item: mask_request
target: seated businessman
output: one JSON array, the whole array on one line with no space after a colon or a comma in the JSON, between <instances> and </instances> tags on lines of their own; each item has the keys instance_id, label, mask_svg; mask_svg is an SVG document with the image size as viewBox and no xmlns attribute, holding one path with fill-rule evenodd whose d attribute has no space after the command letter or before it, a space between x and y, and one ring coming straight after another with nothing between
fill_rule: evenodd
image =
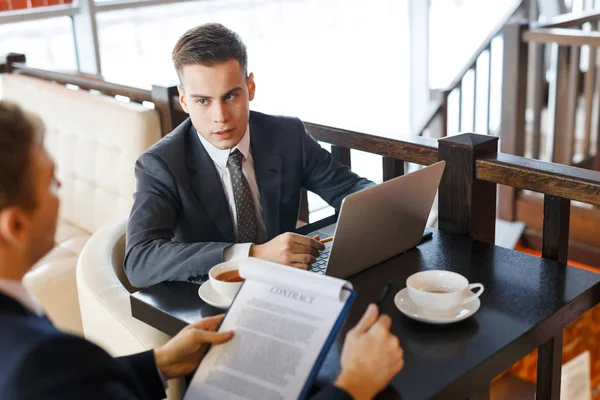
<instances>
[{"instance_id":1,"label":"seated businessman","mask_svg":"<svg viewBox=\"0 0 600 400\"><path fill-rule=\"evenodd\" d=\"M249 103L255 97L256 84L252 73L248 74L246 48L238 35L220 24L205 24L190 30L179 39L171 55L180 80L179 99L182 107L190 117L140 157L135 168L137 187L127 229L125 271L134 286L145 287L164 281L203 281L210 267L227 260L251 256L295 267L307 269L325 246L314 238L288 233L296 228L302 189L307 189L319 195L337 210L345 196L373 185L333 159L307 132L299 119L267 115L249 110Z\"/></svg>"},{"instance_id":2,"label":"seated businessman","mask_svg":"<svg viewBox=\"0 0 600 400\"><path fill-rule=\"evenodd\" d=\"M190 374L198 367L208 343L217 345L232 339L233 332L215 332L223 316L207 318L186 327L162 347L135 355L114 359L100 348L84 339L60 332L44 317L39 305L22 286L22 278L29 269L53 247L59 203L57 192L60 185L54 175L54 163L41 144L43 128L38 119L26 114L16 105L0 100L0 400L35 400L156 399L165 398L165 380ZM341 371L335 383L316 394L313 400L373 399L403 367L403 353L397 338L390 331L391 321L388 316L378 314L377 306L371 305L356 326L348 334L341 353Z\"/></svg>"}]
</instances>

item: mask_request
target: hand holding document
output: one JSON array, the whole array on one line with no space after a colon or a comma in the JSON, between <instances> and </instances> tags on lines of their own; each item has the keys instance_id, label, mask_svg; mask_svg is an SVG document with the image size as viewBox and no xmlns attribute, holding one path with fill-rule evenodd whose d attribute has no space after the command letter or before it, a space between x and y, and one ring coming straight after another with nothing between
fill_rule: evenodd
<instances>
[{"instance_id":1,"label":"hand holding document","mask_svg":"<svg viewBox=\"0 0 600 400\"><path fill-rule=\"evenodd\" d=\"M290 268L283 268L276 264L251 258L240 266L240 274L245 280L218 331L232 331L236 333L229 342L211 348L195 374L186 394L185 400L236 399L293 399L305 396L354 299L354 292L350 283L339 279Z\"/></svg>"},{"instance_id":2,"label":"hand holding document","mask_svg":"<svg viewBox=\"0 0 600 400\"><path fill-rule=\"evenodd\" d=\"M224 316L222 313L221 315L205 318L187 326L165 344L155 349L154 353L157 366L164 378L169 379L185 376L193 372L198 366L206 350L207 344L218 344L225 343L233 337L233 332L220 331L215 333Z\"/></svg>"}]
</instances>

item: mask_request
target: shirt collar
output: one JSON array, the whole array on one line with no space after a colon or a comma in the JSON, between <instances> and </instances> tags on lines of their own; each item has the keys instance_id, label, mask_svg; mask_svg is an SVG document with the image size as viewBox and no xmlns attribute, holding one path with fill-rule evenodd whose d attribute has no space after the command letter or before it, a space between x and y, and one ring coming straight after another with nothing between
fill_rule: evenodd
<instances>
[{"instance_id":1,"label":"shirt collar","mask_svg":"<svg viewBox=\"0 0 600 400\"><path fill-rule=\"evenodd\" d=\"M31 295L23 285L21 281L16 280L0 279L0 292L1 292L15 300L35 314L39 316L43 316L43 312L42 308L35 298Z\"/></svg>"},{"instance_id":2,"label":"shirt collar","mask_svg":"<svg viewBox=\"0 0 600 400\"><path fill-rule=\"evenodd\" d=\"M234 148L222 150L217 148L207 141L203 136L199 134L197 130L195 130L203 146L215 164L221 168L227 168L227 163L230 153L237 149L241 152L245 159L248 159L250 155L250 130L248 124L246 131L244 135L240 141Z\"/></svg>"}]
</instances>

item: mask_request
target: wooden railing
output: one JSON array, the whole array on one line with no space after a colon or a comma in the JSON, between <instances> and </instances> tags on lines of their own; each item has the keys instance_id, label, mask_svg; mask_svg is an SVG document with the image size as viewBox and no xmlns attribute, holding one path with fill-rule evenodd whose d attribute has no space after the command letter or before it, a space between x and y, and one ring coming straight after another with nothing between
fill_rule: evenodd
<instances>
[{"instance_id":1,"label":"wooden railing","mask_svg":"<svg viewBox=\"0 0 600 400\"><path fill-rule=\"evenodd\" d=\"M530 159L514 155L498 153L496 148L493 155L486 153L486 157L474 159L474 167L466 166L466 171L473 168L473 179L538 192L543 194L600 206L600 173L579 168ZM403 163L407 162L422 165L429 165L441 159L439 152L442 143L455 143L455 137L449 137L440 141L430 138L415 136L399 140L306 122L305 127L319 141L331 144L333 157L347 165L351 164L350 150L354 149L382 156L383 172L383 181L403 174ZM0 62L0 72L22 74L56 82L58 84L78 86L81 90L94 90L110 96L122 96L136 102L152 102L159 111L163 120L164 131L165 135L187 118L179 103L175 86L163 88L154 86L152 91L106 82L99 77L74 73L50 71L32 68L26 65L24 56L13 53ZM479 149L479 142L497 141L496 137L469 134L466 144L457 139L457 147Z\"/></svg>"},{"instance_id":2,"label":"wooden railing","mask_svg":"<svg viewBox=\"0 0 600 400\"><path fill-rule=\"evenodd\" d=\"M542 159L561 164L600 169L600 148L592 149L593 140L600 146L600 127L599 121L600 110L595 100L600 94L600 87L597 83L597 49L600 45L600 34L597 30L600 19L600 12L588 12L577 15L564 15L543 23L514 22L504 27L505 55L505 70L510 69L503 82L502 120L500 136L502 140L502 152L520 156L528 155L535 159ZM500 194L500 217L511 221L516 219L518 199L520 195L514 187L503 187ZM527 101L528 96L533 98L529 124L526 123ZM578 125L578 112L583 107L583 127ZM582 53L588 51L588 57L582 66ZM584 136L578 140L576 134L578 127ZM543 119L543 109L547 109L545 125ZM597 205L592 199L588 198L584 202ZM590 30L583 30L584 24L589 24ZM533 58L533 66L527 63Z\"/></svg>"},{"instance_id":3,"label":"wooden railing","mask_svg":"<svg viewBox=\"0 0 600 400\"><path fill-rule=\"evenodd\" d=\"M507 61L513 65L512 73L506 76L503 85L503 124L500 137L508 143L501 149L508 153L519 155L527 154L536 159L543 158L548 161L591 168L595 163L600 170L600 152L592 151L591 144L598 136L600 127L593 117L598 108L594 100L600 92L596 82L596 66L597 49L600 45L600 33L598 27L600 12L595 11L574 15L562 15L544 23L513 23L505 27L505 46L513 49L507 56ZM583 139L576 150L577 112L583 94ZM524 100L528 95L528 89L533 90L532 119L532 129L526 130L525 116L527 105ZM542 135L542 109L548 109L545 134ZM528 65L527 59L533 59L533 65ZM585 66L582 56L586 50ZM532 81L528 83L528 74ZM546 140L545 146L541 138ZM590 29L584 30L584 25Z\"/></svg>"},{"instance_id":4,"label":"wooden railing","mask_svg":"<svg viewBox=\"0 0 600 400\"><path fill-rule=\"evenodd\" d=\"M384 180L404 174L403 162L428 165L440 160L446 161L446 169L439 188L439 209L438 226L443 231L466 236L489 243L494 244L496 214L496 193L498 184L538 192L544 196L544 208L542 257L566 263L568 254L570 207L570 201L578 201L600 206L600 173L579 168L530 159L498 152L498 137L470 133L447 137L439 140L415 136L397 140L315 124L307 123L306 128L317 140L331 144L333 157L345 164L351 164L351 148L382 156ZM100 82L97 77L83 79L81 75L57 74L29 68L21 62L11 63L9 57L9 63L0 64L0 71L32 75L43 79L48 78L62 84L76 84L83 88L93 88L109 95L129 95L137 101L161 101L169 106L168 119L171 129L185 117L173 92L163 91L166 96L158 100L153 95L154 91L142 91L132 88ZM538 362L537 399L557 398L555 383L560 380L561 350L562 334L558 334L539 349Z\"/></svg>"}]
</instances>

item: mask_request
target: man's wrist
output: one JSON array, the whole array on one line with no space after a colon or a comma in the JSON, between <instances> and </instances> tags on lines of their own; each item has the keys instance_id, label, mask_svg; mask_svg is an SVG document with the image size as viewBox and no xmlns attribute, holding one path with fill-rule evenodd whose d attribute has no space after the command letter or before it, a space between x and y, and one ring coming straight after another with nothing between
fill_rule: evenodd
<instances>
[{"instance_id":1,"label":"man's wrist","mask_svg":"<svg viewBox=\"0 0 600 400\"><path fill-rule=\"evenodd\" d=\"M259 257L260 251L260 245L251 244L251 245L248 253L249 257L261 258Z\"/></svg>"},{"instance_id":2,"label":"man's wrist","mask_svg":"<svg viewBox=\"0 0 600 400\"><path fill-rule=\"evenodd\" d=\"M161 348L156 348L153 352L157 368L162 379L166 381L172 378L169 376L167 365L168 365L167 358L164 352Z\"/></svg>"},{"instance_id":3,"label":"man's wrist","mask_svg":"<svg viewBox=\"0 0 600 400\"><path fill-rule=\"evenodd\" d=\"M353 400L369 400L373 399L376 393L373 393L373 390L369 386L371 382L366 382L358 375L349 373L342 371L334 382L334 386L345 391L352 396Z\"/></svg>"}]
</instances>

